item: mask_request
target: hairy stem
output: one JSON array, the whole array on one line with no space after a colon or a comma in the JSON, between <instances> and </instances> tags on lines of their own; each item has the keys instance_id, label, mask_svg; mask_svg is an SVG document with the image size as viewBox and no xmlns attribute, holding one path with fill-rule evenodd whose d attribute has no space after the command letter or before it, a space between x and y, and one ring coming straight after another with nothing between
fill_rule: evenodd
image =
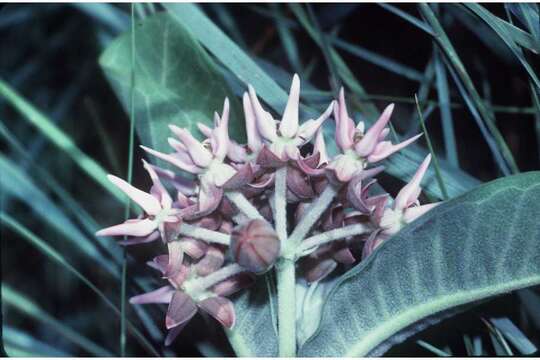
<instances>
[{"instance_id":1,"label":"hairy stem","mask_svg":"<svg viewBox=\"0 0 540 360\"><path fill-rule=\"evenodd\" d=\"M360 224L355 224L332 230L315 235L308 238L302 242L297 252L297 257L301 257L306 256L315 251L318 246L325 244L329 242L345 238L346 237L360 235L368 233L371 230L368 226Z\"/></svg>"},{"instance_id":2,"label":"hairy stem","mask_svg":"<svg viewBox=\"0 0 540 360\"><path fill-rule=\"evenodd\" d=\"M276 265L277 281L278 305L279 357L296 357L296 321L295 270L295 264L294 260L286 258L281 258Z\"/></svg>"},{"instance_id":3,"label":"hairy stem","mask_svg":"<svg viewBox=\"0 0 540 360\"><path fill-rule=\"evenodd\" d=\"M307 210L303 216L299 223L295 228L290 237L290 243L297 245L303 240L308 233L312 226L317 222L324 211L325 211L332 201L338 190L333 186L329 184L321 194L312 204Z\"/></svg>"},{"instance_id":4,"label":"hairy stem","mask_svg":"<svg viewBox=\"0 0 540 360\"><path fill-rule=\"evenodd\" d=\"M287 173L287 167L283 166L276 171L275 185L274 200L273 212L276 232L281 243L281 248L283 249L285 245L285 241L287 240L287 233L286 194L287 187L286 183Z\"/></svg>"},{"instance_id":5,"label":"hairy stem","mask_svg":"<svg viewBox=\"0 0 540 360\"><path fill-rule=\"evenodd\" d=\"M228 246L230 243L230 235L211 230L196 226L185 223L180 226L180 234L186 236L206 241L212 243L216 243L226 245Z\"/></svg>"},{"instance_id":6,"label":"hairy stem","mask_svg":"<svg viewBox=\"0 0 540 360\"><path fill-rule=\"evenodd\" d=\"M257 209L249 202L243 194L237 191L232 191L230 192L226 192L226 196L232 201L239 211L245 214L248 218L253 219L264 219Z\"/></svg>"}]
</instances>

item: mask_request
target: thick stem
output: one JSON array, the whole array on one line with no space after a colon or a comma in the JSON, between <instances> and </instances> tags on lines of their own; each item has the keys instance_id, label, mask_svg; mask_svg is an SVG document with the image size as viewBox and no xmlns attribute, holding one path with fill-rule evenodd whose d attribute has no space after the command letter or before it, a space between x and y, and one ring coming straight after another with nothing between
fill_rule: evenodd
<instances>
[{"instance_id":1,"label":"thick stem","mask_svg":"<svg viewBox=\"0 0 540 360\"><path fill-rule=\"evenodd\" d=\"M206 241L212 243L216 243L226 245L230 245L230 235L211 230L196 226L184 223L180 227L180 234L186 236Z\"/></svg>"},{"instance_id":2,"label":"thick stem","mask_svg":"<svg viewBox=\"0 0 540 360\"><path fill-rule=\"evenodd\" d=\"M257 209L249 202L243 194L237 191L232 191L230 192L226 192L226 196L232 201L239 211L245 214L248 218L253 219L264 219Z\"/></svg>"},{"instance_id":3,"label":"thick stem","mask_svg":"<svg viewBox=\"0 0 540 360\"><path fill-rule=\"evenodd\" d=\"M273 212L276 232L281 243L281 248L283 249L285 245L285 241L287 240L287 220L286 205L287 207L286 199L287 183L286 185L287 171L287 167L283 166L276 171L275 184L274 201Z\"/></svg>"},{"instance_id":4,"label":"thick stem","mask_svg":"<svg viewBox=\"0 0 540 360\"><path fill-rule=\"evenodd\" d=\"M279 357L296 357L296 317L295 274L295 263L293 259L281 258L276 265L277 281L278 305Z\"/></svg>"},{"instance_id":5,"label":"thick stem","mask_svg":"<svg viewBox=\"0 0 540 360\"><path fill-rule=\"evenodd\" d=\"M297 245L303 240L310 230L313 225L317 222L324 211L325 211L332 201L337 192L336 188L330 184L326 188L321 195L317 198L307 210L303 216L299 223L295 228L289 239L290 243Z\"/></svg>"},{"instance_id":6,"label":"thick stem","mask_svg":"<svg viewBox=\"0 0 540 360\"><path fill-rule=\"evenodd\" d=\"M302 242L297 252L297 257L301 257L306 256L315 251L318 246L325 244L329 242L345 238L345 237L361 235L366 233L372 230L368 226L360 224L355 224L332 230L315 235L308 238Z\"/></svg>"}]
</instances>

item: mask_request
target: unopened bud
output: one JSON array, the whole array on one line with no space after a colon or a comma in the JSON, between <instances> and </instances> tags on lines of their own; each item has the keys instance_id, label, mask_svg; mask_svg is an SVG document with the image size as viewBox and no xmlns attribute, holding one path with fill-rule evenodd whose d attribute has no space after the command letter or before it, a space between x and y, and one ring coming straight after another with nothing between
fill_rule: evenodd
<instances>
[{"instance_id":1,"label":"unopened bud","mask_svg":"<svg viewBox=\"0 0 540 360\"><path fill-rule=\"evenodd\" d=\"M255 219L237 227L232 232L230 249L231 249L232 256L237 263L248 270L255 273L262 273L268 270L273 265L280 253L280 242L276 233L272 226L264 220L259 219Z\"/></svg>"}]
</instances>

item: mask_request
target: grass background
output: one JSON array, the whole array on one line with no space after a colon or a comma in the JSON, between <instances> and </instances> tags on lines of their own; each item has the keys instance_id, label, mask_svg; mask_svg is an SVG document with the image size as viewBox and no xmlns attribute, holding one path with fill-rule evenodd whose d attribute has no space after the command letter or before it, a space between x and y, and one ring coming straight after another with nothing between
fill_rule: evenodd
<instances>
[{"instance_id":1,"label":"grass background","mask_svg":"<svg viewBox=\"0 0 540 360\"><path fill-rule=\"evenodd\" d=\"M104 355L121 353L121 322L114 309L121 311L121 278L122 250L111 240L100 241L92 235L97 228L122 221L125 206L95 181L100 169L127 178L130 155L130 120L97 63L99 55L114 38L131 27L131 17L141 19L163 9L160 5L59 4L41 5L7 4L0 8L0 174L2 214L1 236L3 333L4 346L10 355ZM536 5L441 5L437 6L356 4L297 5L275 4L207 4L200 6L213 22L285 89L294 71L320 91L313 91L303 100L318 109L344 84L351 95L355 114L360 117L371 106L381 109L390 102L397 103L393 123L399 137L422 131L413 94L417 93L425 122L436 156L483 182L518 171L539 169L540 130L537 69L540 44L540 24ZM509 339L516 338L539 345L540 299L535 288L491 301L431 328L391 350L390 355L464 354L504 354L521 350ZM194 356L216 350L206 343L193 345L202 322L196 323L168 350L161 346L163 308L145 307L144 314L128 305L127 317L140 332L139 337L128 334L125 350L128 355L151 355L153 350L163 355ZM129 249L127 296L156 283L143 264L157 250L155 246ZM149 184L138 161L144 154L133 146L133 183L146 188ZM403 182L387 175L382 182L390 190L399 188ZM500 322L494 327L490 319L510 319L520 331ZM215 59L226 74L232 75L227 65Z\"/></svg>"}]
</instances>

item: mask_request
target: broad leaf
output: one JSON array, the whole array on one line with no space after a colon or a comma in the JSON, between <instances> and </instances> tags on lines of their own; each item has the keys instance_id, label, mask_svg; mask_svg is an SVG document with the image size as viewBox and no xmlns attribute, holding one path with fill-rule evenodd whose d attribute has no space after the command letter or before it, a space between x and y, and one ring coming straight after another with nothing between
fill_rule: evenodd
<instances>
[{"instance_id":1,"label":"broad leaf","mask_svg":"<svg viewBox=\"0 0 540 360\"><path fill-rule=\"evenodd\" d=\"M172 124L186 128L196 136L198 135L197 123L211 124L214 111L221 113L225 97L228 96L232 106L230 131L233 137L243 135L243 120L237 113L236 99L231 96L224 80L210 57L182 26L164 12L147 18L136 25L135 36L130 32L125 33L111 43L100 57L100 64L128 113L131 107L131 94L133 88L134 112L136 129L142 144L163 152L172 152L166 139L172 135L167 125ZM132 62L134 66L134 86L132 89ZM132 43L134 39L135 50L132 55Z\"/></svg>"},{"instance_id":2,"label":"broad leaf","mask_svg":"<svg viewBox=\"0 0 540 360\"><path fill-rule=\"evenodd\" d=\"M439 317L460 306L540 283L540 182L540 172L530 172L493 181L438 207L416 221L379 247L369 258L344 275L330 295L325 307L319 331L300 351L301 356L357 356L381 354L396 341L400 341L426 324L422 320L432 316Z\"/></svg>"}]
</instances>

